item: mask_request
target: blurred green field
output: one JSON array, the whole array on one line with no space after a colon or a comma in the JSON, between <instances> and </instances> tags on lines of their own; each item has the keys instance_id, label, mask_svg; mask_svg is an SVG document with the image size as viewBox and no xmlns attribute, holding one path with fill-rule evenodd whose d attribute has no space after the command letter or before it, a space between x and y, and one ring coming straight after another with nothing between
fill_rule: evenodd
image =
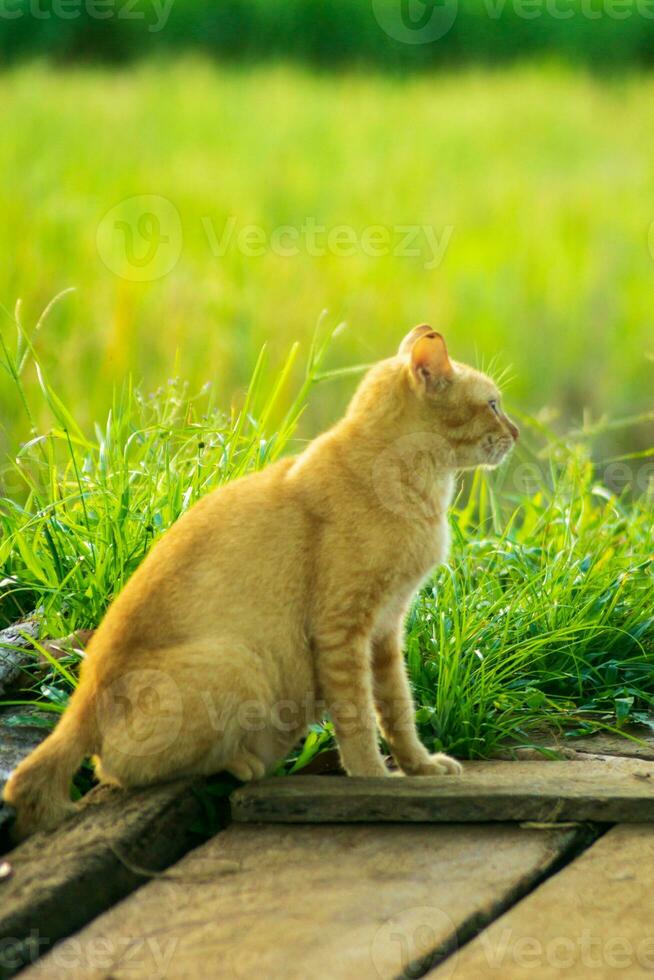
<instances>
[{"instance_id":1,"label":"blurred green field","mask_svg":"<svg viewBox=\"0 0 654 980\"><path fill-rule=\"evenodd\" d=\"M114 386L131 371L152 390L176 373L198 385L214 381L217 401L226 406L250 376L261 343L268 342L273 364L281 364L292 341L310 338L322 309L350 326L333 349L331 366L371 361L392 351L407 327L427 319L445 333L454 357L512 366L511 403L536 414L547 406L567 424L590 418L627 416L652 409L654 260L647 241L654 216L654 132L650 124L654 79L639 74L609 81L558 67L475 70L406 79L380 74L325 75L288 67L226 67L187 59L119 69L25 65L0 75L5 137L0 144L1 332L11 337L14 301L23 298L23 320L29 327L54 294L73 285L77 291L58 305L35 341L49 375L82 424L105 417ZM29 436L13 386L0 385L0 449L4 452ZM305 431L309 434L341 411L352 381L325 386L315 393ZM130 262L126 248L145 258L158 233L169 238L155 263L181 251L168 273L151 281L135 281L149 269ZM606 436L605 450L643 449L654 442L651 426ZM306 220L327 230L348 226L332 248L307 245ZM257 225L266 242L255 256L237 245L247 225ZM147 219L152 194L171 202L156 235ZM406 226L418 226L409 246L420 254L397 254ZM371 227L385 226L388 245L370 245ZM231 220L234 237L222 256L216 246ZM294 244L286 231L273 248L269 237L284 225L297 230ZM105 217L112 208L135 195L141 200ZM433 243L446 250L436 263Z\"/></svg>"}]
</instances>

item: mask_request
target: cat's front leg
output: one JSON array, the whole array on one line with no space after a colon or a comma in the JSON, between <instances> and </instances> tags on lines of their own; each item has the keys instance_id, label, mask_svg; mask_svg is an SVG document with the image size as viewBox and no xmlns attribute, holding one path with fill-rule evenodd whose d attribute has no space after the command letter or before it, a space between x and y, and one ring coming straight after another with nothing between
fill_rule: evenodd
<instances>
[{"instance_id":1,"label":"cat's front leg","mask_svg":"<svg viewBox=\"0 0 654 980\"><path fill-rule=\"evenodd\" d=\"M319 685L333 723L343 766L350 776L368 777L389 775L378 745L378 737L373 696L370 642L366 636L339 633L327 634L315 639L316 662Z\"/></svg>"},{"instance_id":2,"label":"cat's front leg","mask_svg":"<svg viewBox=\"0 0 654 980\"><path fill-rule=\"evenodd\" d=\"M462 767L458 761L443 753L430 754L419 740L415 725L415 710L403 659L400 637L402 632L399 628L373 641L374 698L383 734L398 765L406 775L462 774Z\"/></svg>"}]
</instances>

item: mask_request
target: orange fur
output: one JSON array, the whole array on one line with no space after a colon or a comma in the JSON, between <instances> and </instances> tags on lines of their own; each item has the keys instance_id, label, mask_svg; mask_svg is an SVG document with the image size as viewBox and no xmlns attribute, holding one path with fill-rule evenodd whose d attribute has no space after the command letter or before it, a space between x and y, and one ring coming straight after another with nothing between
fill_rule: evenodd
<instances>
[{"instance_id":1,"label":"orange fur","mask_svg":"<svg viewBox=\"0 0 654 980\"><path fill-rule=\"evenodd\" d=\"M456 470L498 463L511 448L518 431L494 404L500 397L491 379L450 359L443 338L422 324L405 338L397 355L376 365L362 381L344 418L297 457L286 459L204 497L162 537L112 605L93 639L81 670L80 685L56 731L14 771L5 790L5 800L17 808L16 836L54 826L71 810L68 782L84 755L96 754L99 778L129 787L226 769L244 781L268 773L326 708L331 713L344 766L350 775L379 776L388 773L378 747L377 722L402 772L423 775L460 771L459 764L445 755L430 756L416 735L412 700L402 657L402 626L408 604L423 578L446 556L449 543L447 516Z\"/></svg>"}]
</instances>

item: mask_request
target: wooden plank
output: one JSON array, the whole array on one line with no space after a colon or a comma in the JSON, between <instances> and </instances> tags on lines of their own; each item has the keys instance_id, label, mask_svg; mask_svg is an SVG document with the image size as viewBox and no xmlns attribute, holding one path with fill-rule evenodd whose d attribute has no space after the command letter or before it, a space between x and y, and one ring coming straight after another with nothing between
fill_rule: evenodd
<instances>
[{"instance_id":1,"label":"wooden plank","mask_svg":"<svg viewBox=\"0 0 654 980\"><path fill-rule=\"evenodd\" d=\"M33 646L32 642L38 635L38 621L33 618L0 631L0 698L8 700L29 700L29 695L21 694L21 688L33 684L37 670L43 671L47 661ZM37 725L8 725L5 720L14 715L36 715L40 713L27 706L17 706L0 708L0 855L8 848L8 827L13 815L9 808L2 804L2 791L11 772L48 734L48 729ZM81 630L59 640L43 642L51 656L56 658L65 654L73 648L82 649L93 631Z\"/></svg>"},{"instance_id":2,"label":"wooden plank","mask_svg":"<svg viewBox=\"0 0 654 980\"><path fill-rule=\"evenodd\" d=\"M282 978L288 980L327 977L332 980L381 980L414 970L417 961L425 971L436 951L503 910L517 895L521 895L579 840L578 830L535 831L500 825L480 827L387 824L380 826L234 826L185 857L160 880L153 881L56 948L24 974L25 980L92 980L109 977L118 980L167 976L173 978Z\"/></svg>"},{"instance_id":3,"label":"wooden plank","mask_svg":"<svg viewBox=\"0 0 654 980\"><path fill-rule=\"evenodd\" d=\"M0 697L9 698L12 693L31 686L37 673L43 673L49 666L49 662L42 652L34 647L39 631L39 623L35 617L0 631ZM69 654L72 650L83 651L95 631L86 629L76 631L65 637L52 640L42 640L40 646L46 649L50 656L58 659Z\"/></svg>"},{"instance_id":4,"label":"wooden plank","mask_svg":"<svg viewBox=\"0 0 654 980\"><path fill-rule=\"evenodd\" d=\"M548 761L467 763L463 776L412 777L363 779L313 776L297 776L264 780L239 788L231 796L232 818L239 822L306 823L412 821L444 822L529 821L548 822L561 821L654 822L654 764L638 760L608 759L583 762L554 762Z\"/></svg>"},{"instance_id":5,"label":"wooden plank","mask_svg":"<svg viewBox=\"0 0 654 980\"><path fill-rule=\"evenodd\" d=\"M587 755L600 756L615 756L648 760L654 760L654 720L651 726L633 725L625 727L624 734L601 732L590 736L570 738L560 738L543 737L535 739L529 747L506 743L493 757L497 759L510 760L540 760L557 757L561 760L584 760Z\"/></svg>"},{"instance_id":6,"label":"wooden plank","mask_svg":"<svg viewBox=\"0 0 654 980\"><path fill-rule=\"evenodd\" d=\"M650 730L641 729L629 729L634 739L608 733L604 734L598 734L592 737L568 740L566 744L580 754L595 754L635 758L645 760L654 760L654 736Z\"/></svg>"},{"instance_id":7,"label":"wooden plank","mask_svg":"<svg viewBox=\"0 0 654 980\"><path fill-rule=\"evenodd\" d=\"M35 659L30 638L35 639L38 635L38 622L33 618L0 631L0 697L4 697L16 685L23 681L29 681L29 676L25 671Z\"/></svg>"},{"instance_id":8,"label":"wooden plank","mask_svg":"<svg viewBox=\"0 0 654 980\"><path fill-rule=\"evenodd\" d=\"M6 782L10 774L20 761L28 755L45 737L49 733L43 727L27 725L15 726L5 724L4 718L17 713L16 708L0 709L0 855L9 848L8 827L14 813L2 803L2 793ZM22 712L27 715L27 709Z\"/></svg>"},{"instance_id":9,"label":"wooden plank","mask_svg":"<svg viewBox=\"0 0 654 980\"><path fill-rule=\"evenodd\" d=\"M29 725L13 726L5 725L3 719L4 712L0 710L0 799L4 785L13 769L46 737L48 731L42 727ZM17 709L9 709L15 714Z\"/></svg>"},{"instance_id":10,"label":"wooden plank","mask_svg":"<svg viewBox=\"0 0 654 980\"><path fill-rule=\"evenodd\" d=\"M148 870L161 871L205 838L191 828L204 817L204 805L198 787L186 780L128 793L107 788L95 789L85 800L79 814L64 823L54 832L37 834L0 859L11 867L9 876L0 876L0 978L10 977L21 966L32 961L61 938L69 935L149 879ZM223 803L222 824L227 820L227 800Z\"/></svg>"},{"instance_id":11,"label":"wooden plank","mask_svg":"<svg viewBox=\"0 0 654 980\"><path fill-rule=\"evenodd\" d=\"M504 980L605 980L652 978L654 969L654 826L623 825L612 829L575 860L513 907L470 943L427 975L432 980L445 980L451 976Z\"/></svg>"}]
</instances>

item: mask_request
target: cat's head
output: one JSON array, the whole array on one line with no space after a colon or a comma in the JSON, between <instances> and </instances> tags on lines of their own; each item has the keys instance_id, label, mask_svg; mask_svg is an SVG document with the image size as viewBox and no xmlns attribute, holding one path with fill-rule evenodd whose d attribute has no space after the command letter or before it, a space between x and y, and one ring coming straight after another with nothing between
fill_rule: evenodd
<instances>
[{"instance_id":1,"label":"cat's head","mask_svg":"<svg viewBox=\"0 0 654 980\"><path fill-rule=\"evenodd\" d=\"M418 426L422 426L446 445L454 469L465 469L481 466L496 467L512 449L519 436L519 430L503 411L500 390L490 377L466 365L450 360L443 336L426 325L420 325L412 330L401 343L397 360L403 384L405 409Z\"/></svg>"}]
</instances>

